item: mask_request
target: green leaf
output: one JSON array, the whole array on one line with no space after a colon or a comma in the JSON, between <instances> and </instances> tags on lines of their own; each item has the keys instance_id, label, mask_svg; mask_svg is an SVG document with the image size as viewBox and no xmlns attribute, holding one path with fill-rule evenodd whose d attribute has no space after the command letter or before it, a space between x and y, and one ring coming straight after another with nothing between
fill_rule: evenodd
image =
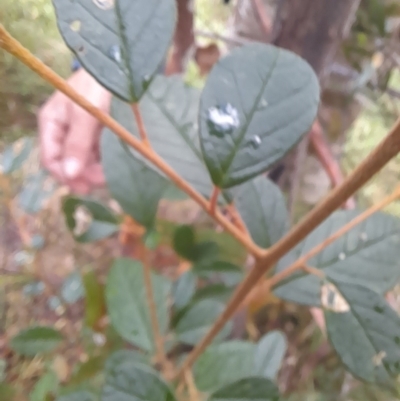
<instances>
[{"instance_id":1,"label":"green leaf","mask_svg":"<svg viewBox=\"0 0 400 401\"><path fill-rule=\"evenodd\" d=\"M175 251L178 255L199 265L208 265L214 262L218 256L219 252L219 247L217 243L210 241L197 242L196 235L193 227L188 225L182 225L175 230L172 243Z\"/></svg>"},{"instance_id":2,"label":"green leaf","mask_svg":"<svg viewBox=\"0 0 400 401\"><path fill-rule=\"evenodd\" d=\"M220 302L225 303L230 297L234 288L225 285L221 283L216 284L209 284L197 290L193 298L194 301L198 301L204 299L214 299Z\"/></svg>"},{"instance_id":3,"label":"green leaf","mask_svg":"<svg viewBox=\"0 0 400 401\"><path fill-rule=\"evenodd\" d=\"M29 356L34 356L39 353L45 353L54 350L63 339L62 335L57 331L49 327L41 326L37 326L22 331L12 339L10 345L12 349L22 355Z\"/></svg>"},{"instance_id":4,"label":"green leaf","mask_svg":"<svg viewBox=\"0 0 400 401\"><path fill-rule=\"evenodd\" d=\"M175 0L99 0L87 1L81 0L70 2L63 0L53 0L57 16L59 29L67 45L76 55L86 70L91 74L104 86L117 96L131 103L139 100L143 95L164 59L172 39L174 33L176 14Z\"/></svg>"},{"instance_id":5,"label":"green leaf","mask_svg":"<svg viewBox=\"0 0 400 401\"><path fill-rule=\"evenodd\" d=\"M201 277L211 277L215 276L219 277L220 281L224 284L230 287L237 285L243 279L244 275L243 269L236 265L232 263L218 260L213 262L207 263L198 263L194 264L192 271Z\"/></svg>"},{"instance_id":6,"label":"green leaf","mask_svg":"<svg viewBox=\"0 0 400 401\"><path fill-rule=\"evenodd\" d=\"M224 304L212 299L203 299L191 305L179 319L176 324L175 329L178 339L183 343L193 345L197 344L210 329L218 316L222 313L225 307ZM219 341L228 336L233 325L229 321L216 337L214 341Z\"/></svg>"},{"instance_id":7,"label":"green leaf","mask_svg":"<svg viewBox=\"0 0 400 401\"><path fill-rule=\"evenodd\" d=\"M91 242L106 238L118 231L119 227L119 223L118 219L111 210L99 202L85 198L71 196L64 199L63 206L63 210L67 226L70 230L78 242ZM80 210L82 215L81 217L84 228L83 233L79 226L79 219L77 222L76 215ZM79 229L80 233L74 233L77 228Z\"/></svg>"},{"instance_id":8,"label":"green leaf","mask_svg":"<svg viewBox=\"0 0 400 401\"><path fill-rule=\"evenodd\" d=\"M30 401L46 401L48 396L51 395L53 396L57 394L59 384L57 376L54 372L51 371L43 375L36 384L32 391L30 395Z\"/></svg>"},{"instance_id":9,"label":"green leaf","mask_svg":"<svg viewBox=\"0 0 400 401\"><path fill-rule=\"evenodd\" d=\"M165 179L151 169L141 160L135 157L128 147L123 144L110 130L104 128L101 140L101 144L102 164L108 187L114 199L117 200L125 212L131 216L140 224L148 228L152 228L158 207L158 203L167 187L168 183ZM113 103L111 114L114 115L115 108Z\"/></svg>"},{"instance_id":10,"label":"green leaf","mask_svg":"<svg viewBox=\"0 0 400 401\"><path fill-rule=\"evenodd\" d=\"M237 381L237 382L229 384L215 391L209 398L210 401L234 401L238 400L245 401L278 401L280 397L276 385L269 380L261 377L249 377Z\"/></svg>"},{"instance_id":11,"label":"green leaf","mask_svg":"<svg viewBox=\"0 0 400 401\"><path fill-rule=\"evenodd\" d=\"M272 166L299 142L301 138L310 128L316 116L319 100L319 90L318 79L310 66L302 59L293 53L273 46L258 43L243 46L234 50L215 65L208 78L200 101L200 135L203 154L214 184L221 188L228 188L237 185L258 175Z\"/></svg>"},{"instance_id":12,"label":"green leaf","mask_svg":"<svg viewBox=\"0 0 400 401\"><path fill-rule=\"evenodd\" d=\"M196 283L197 279L195 275L190 271L188 271L183 274L174 282L172 292L173 296L174 306L177 310L179 310L187 306L192 298L195 292L196 288Z\"/></svg>"},{"instance_id":13,"label":"green leaf","mask_svg":"<svg viewBox=\"0 0 400 401\"><path fill-rule=\"evenodd\" d=\"M127 259L119 259L114 262L109 274L106 286L106 301L112 325L124 339L146 351L154 352L154 345L152 329L143 275L143 269L141 263ZM164 278L152 273L152 278L153 290L159 323L161 333L165 333L168 327L168 295L170 291L170 283Z\"/></svg>"},{"instance_id":14,"label":"green leaf","mask_svg":"<svg viewBox=\"0 0 400 401\"><path fill-rule=\"evenodd\" d=\"M19 207L27 213L32 214L38 213L43 207L44 202L55 192L56 185L50 181L48 182L49 177L47 172L42 169L36 173L29 176L23 186L21 191L18 195L18 201Z\"/></svg>"},{"instance_id":15,"label":"green leaf","mask_svg":"<svg viewBox=\"0 0 400 401\"><path fill-rule=\"evenodd\" d=\"M284 197L278 186L265 177L261 176L243 184L239 187L234 199L236 207L252 238L258 246L268 248L282 238L288 229L289 225L289 218Z\"/></svg>"},{"instance_id":16,"label":"green leaf","mask_svg":"<svg viewBox=\"0 0 400 401\"><path fill-rule=\"evenodd\" d=\"M255 357L254 361L255 365L255 374L271 379L275 379L280 368L287 349L287 344L285 336L279 331L271 331L262 337L257 344L255 351Z\"/></svg>"},{"instance_id":17,"label":"green leaf","mask_svg":"<svg viewBox=\"0 0 400 401\"><path fill-rule=\"evenodd\" d=\"M195 257L195 247L196 243L195 232L193 227L188 225L182 225L177 228L174 233L173 238L173 247L176 253L180 256L186 259L191 260Z\"/></svg>"},{"instance_id":18,"label":"green leaf","mask_svg":"<svg viewBox=\"0 0 400 401\"><path fill-rule=\"evenodd\" d=\"M219 388L247 376L252 375L253 371L255 344L248 342L236 340L213 345L206 349L194 364L193 373L196 385L200 391L205 392L214 391Z\"/></svg>"},{"instance_id":19,"label":"green leaf","mask_svg":"<svg viewBox=\"0 0 400 401\"><path fill-rule=\"evenodd\" d=\"M286 341L284 336L281 332L273 331L262 337L258 344L254 344L250 342L234 340L210 346L200 357L194 365L193 372L196 384L199 390L205 392L214 391L218 388L250 376L262 376L268 379L275 379L281 365L286 349Z\"/></svg>"},{"instance_id":20,"label":"green leaf","mask_svg":"<svg viewBox=\"0 0 400 401\"><path fill-rule=\"evenodd\" d=\"M112 370L108 372L103 390L101 401L176 401L175 397L168 385L162 379L156 371L145 365L138 363L126 363L124 364L115 366Z\"/></svg>"},{"instance_id":21,"label":"green leaf","mask_svg":"<svg viewBox=\"0 0 400 401\"><path fill-rule=\"evenodd\" d=\"M86 390L82 390L80 391L76 391L60 397L58 397L56 401L97 401L98 397L94 394Z\"/></svg>"},{"instance_id":22,"label":"green leaf","mask_svg":"<svg viewBox=\"0 0 400 401\"><path fill-rule=\"evenodd\" d=\"M140 363L145 365L149 364L149 360L147 356L135 350L130 350L125 349L116 351L110 355L106 361L105 368L106 373L111 373L114 369L125 364L129 364Z\"/></svg>"},{"instance_id":23,"label":"green leaf","mask_svg":"<svg viewBox=\"0 0 400 401\"><path fill-rule=\"evenodd\" d=\"M354 283L336 282L331 281L323 285L321 293L321 299L325 315L328 334L330 341L346 367L356 376L368 382L380 384L389 384L397 378L400 372L400 319L396 312L390 308L383 296L366 287Z\"/></svg>"},{"instance_id":24,"label":"green leaf","mask_svg":"<svg viewBox=\"0 0 400 401\"><path fill-rule=\"evenodd\" d=\"M1 158L2 164L2 172L5 174L10 174L19 169L29 156L32 150L35 141L31 138L23 138L19 141L17 141L10 145L6 147L3 153Z\"/></svg>"},{"instance_id":25,"label":"green leaf","mask_svg":"<svg viewBox=\"0 0 400 401\"><path fill-rule=\"evenodd\" d=\"M313 258L308 261L308 265L322 270L329 280L344 282L361 285L382 294L392 288L400 280L400 261L398 255L400 240L400 219L384 213L376 213L330 245ZM276 268L277 272L283 271L300 256L305 254L358 215L358 211L340 211L335 213L310 234L306 239L280 260ZM317 276L300 272L291 276L275 288L275 294L280 298L302 304L313 306L321 306L320 295L321 282Z\"/></svg>"},{"instance_id":26,"label":"green leaf","mask_svg":"<svg viewBox=\"0 0 400 401\"><path fill-rule=\"evenodd\" d=\"M99 320L103 315L105 311L104 287L98 280L96 273L92 270L87 272L83 276L83 283L85 291L85 324L89 327L93 328Z\"/></svg>"},{"instance_id":27,"label":"green leaf","mask_svg":"<svg viewBox=\"0 0 400 401\"><path fill-rule=\"evenodd\" d=\"M147 129L148 138L153 148L160 157L196 189L205 196L210 196L213 186L201 151L198 132L197 118L200 94L199 90L190 87L185 84L180 76L165 77L157 76L140 102L140 108L144 124ZM140 138L137 126L134 121L133 113L129 105L117 99L113 99L112 106L114 118L136 137ZM169 186L163 197L170 197L171 186ZM150 168L162 174L156 167L145 161ZM136 155L135 151L131 151Z\"/></svg>"}]
</instances>

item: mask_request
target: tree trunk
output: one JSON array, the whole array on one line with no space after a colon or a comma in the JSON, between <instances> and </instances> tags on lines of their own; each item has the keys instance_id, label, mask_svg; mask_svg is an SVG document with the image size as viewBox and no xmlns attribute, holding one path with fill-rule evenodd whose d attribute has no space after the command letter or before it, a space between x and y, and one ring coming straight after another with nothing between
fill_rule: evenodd
<instances>
[{"instance_id":1,"label":"tree trunk","mask_svg":"<svg viewBox=\"0 0 400 401\"><path fill-rule=\"evenodd\" d=\"M333 62L338 52L340 46L343 40L348 34L355 17L356 12L360 4L360 0L280 0L274 22L273 37L273 41L276 45L290 50L296 53L308 61L320 77L326 76L326 70Z\"/></svg>"}]
</instances>

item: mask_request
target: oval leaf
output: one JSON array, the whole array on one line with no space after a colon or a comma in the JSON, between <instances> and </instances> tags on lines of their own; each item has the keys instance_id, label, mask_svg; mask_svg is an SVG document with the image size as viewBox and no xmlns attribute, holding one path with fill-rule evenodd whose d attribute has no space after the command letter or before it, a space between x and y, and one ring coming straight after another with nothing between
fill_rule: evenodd
<instances>
[{"instance_id":1,"label":"oval leaf","mask_svg":"<svg viewBox=\"0 0 400 401\"><path fill-rule=\"evenodd\" d=\"M41 326L37 326L22 331L12 339L10 345L13 350L24 356L34 356L39 353L45 353L54 350L63 339L62 335L57 331L49 327Z\"/></svg>"},{"instance_id":2,"label":"oval leaf","mask_svg":"<svg viewBox=\"0 0 400 401\"><path fill-rule=\"evenodd\" d=\"M233 51L215 65L209 76L201 98L200 111L200 134L203 154L214 184L222 188L229 188L250 179L270 168L298 143L301 138L310 128L316 116L319 100L319 86L317 77L309 65L294 53L268 45L258 43L244 46Z\"/></svg>"},{"instance_id":3,"label":"oval leaf","mask_svg":"<svg viewBox=\"0 0 400 401\"><path fill-rule=\"evenodd\" d=\"M392 288L400 280L400 260L398 256L400 241L400 219L384 213L376 213L330 245L313 258L308 261L308 265L322 270L328 279L362 285L382 294ZM277 268L278 273L286 268L300 256L305 254L358 215L358 211L341 211L335 213L310 234L306 239L279 261ZM317 276L301 273L297 273L290 277L276 288L275 293L280 298L302 304L313 306L321 306L320 295L320 280Z\"/></svg>"},{"instance_id":4,"label":"oval leaf","mask_svg":"<svg viewBox=\"0 0 400 401\"><path fill-rule=\"evenodd\" d=\"M91 242L106 238L117 232L119 228L118 219L111 210L99 202L84 198L75 197L71 196L64 199L63 206L63 210L67 226L73 234L76 241L81 242ZM83 232L75 233L75 231L81 222L84 227ZM82 222L77 221L77 211L82 211L81 216Z\"/></svg>"},{"instance_id":5,"label":"oval leaf","mask_svg":"<svg viewBox=\"0 0 400 401\"><path fill-rule=\"evenodd\" d=\"M80 0L71 2L64 0L53 0L57 16L59 29L67 45L76 55L86 70L92 75L104 86L116 95L131 103L139 100L149 85L154 75L163 61L173 36L176 17L176 6L174 0L94 0L90 1Z\"/></svg>"},{"instance_id":6,"label":"oval leaf","mask_svg":"<svg viewBox=\"0 0 400 401\"><path fill-rule=\"evenodd\" d=\"M110 271L106 285L106 301L112 325L124 339L146 351L154 351L154 346L153 335L144 283L142 266L139 262L127 259L120 259L115 261ZM167 280L160 276L152 274L153 291L161 333L165 333L168 326L168 295L170 291L170 284Z\"/></svg>"},{"instance_id":7,"label":"oval leaf","mask_svg":"<svg viewBox=\"0 0 400 401\"><path fill-rule=\"evenodd\" d=\"M227 385L214 392L209 398L210 401L234 401L238 400L245 401L278 401L280 397L276 385L269 380L261 377L249 377Z\"/></svg>"},{"instance_id":8,"label":"oval leaf","mask_svg":"<svg viewBox=\"0 0 400 401\"><path fill-rule=\"evenodd\" d=\"M113 197L121 206L126 213L133 217L136 222L148 228L152 228L157 211L159 202L168 185L166 179L162 177L151 169L142 161L136 158L131 152L127 146L123 145L119 139L109 130L105 129L102 134L101 145L102 164L108 187Z\"/></svg>"},{"instance_id":9,"label":"oval leaf","mask_svg":"<svg viewBox=\"0 0 400 401\"><path fill-rule=\"evenodd\" d=\"M179 340L180 341L186 344L194 345L198 343L209 330L212 326L216 319L222 312L225 308L224 304L214 300L209 299L205 299L195 303L191 306L188 309L179 319L175 327L176 333ZM230 333L232 325L229 321L216 337L215 342L224 338Z\"/></svg>"},{"instance_id":10,"label":"oval leaf","mask_svg":"<svg viewBox=\"0 0 400 401\"><path fill-rule=\"evenodd\" d=\"M253 374L254 358L255 344L244 341L235 340L213 345L208 348L198 359L195 363L193 369L193 373L197 388L201 391L206 392L213 391L227 384Z\"/></svg>"},{"instance_id":11,"label":"oval leaf","mask_svg":"<svg viewBox=\"0 0 400 401\"><path fill-rule=\"evenodd\" d=\"M287 344L285 336L280 331L272 331L262 337L259 341L256 347L254 365L255 363L255 374L271 379L275 379L280 368L287 348Z\"/></svg>"},{"instance_id":12,"label":"oval leaf","mask_svg":"<svg viewBox=\"0 0 400 401\"><path fill-rule=\"evenodd\" d=\"M322 286L322 300L326 321L327 329L330 341L346 367L356 376L368 382L380 384L389 384L397 378L400 372L400 319L396 312L390 308L383 296L363 286L336 281Z\"/></svg>"},{"instance_id":13,"label":"oval leaf","mask_svg":"<svg viewBox=\"0 0 400 401\"><path fill-rule=\"evenodd\" d=\"M156 371L145 365L138 363L124 363L126 364L116 366L108 372L103 390L101 401L175 401L175 397L169 387L161 378Z\"/></svg>"},{"instance_id":14,"label":"oval leaf","mask_svg":"<svg viewBox=\"0 0 400 401\"><path fill-rule=\"evenodd\" d=\"M258 246L268 248L282 238L288 229L289 225L289 218L284 197L279 187L272 182L267 177L260 176L240 186L234 199L235 205L252 238Z\"/></svg>"},{"instance_id":15,"label":"oval leaf","mask_svg":"<svg viewBox=\"0 0 400 401\"><path fill-rule=\"evenodd\" d=\"M194 294L196 289L196 285L197 279L195 275L191 271L187 271L180 276L176 281L173 286L173 293L174 307L179 310L183 308L188 305Z\"/></svg>"}]
</instances>

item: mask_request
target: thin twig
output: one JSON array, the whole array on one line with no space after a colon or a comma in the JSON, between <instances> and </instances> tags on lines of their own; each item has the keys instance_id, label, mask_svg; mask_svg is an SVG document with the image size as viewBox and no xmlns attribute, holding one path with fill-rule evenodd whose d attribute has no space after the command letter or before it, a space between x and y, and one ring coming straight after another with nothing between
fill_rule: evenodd
<instances>
[{"instance_id":1,"label":"thin twig","mask_svg":"<svg viewBox=\"0 0 400 401\"><path fill-rule=\"evenodd\" d=\"M140 136L142 140L142 142L148 146L151 146L148 137L145 126L140 109L139 104L134 102L131 106L133 111L138 128Z\"/></svg>"},{"instance_id":2,"label":"thin twig","mask_svg":"<svg viewBox=\"0 0 400 401\"><path fill-rule=\"evenodd\" d=\"M226 209L234 223L242 232L246 233L246 235L249 235L247 228L237 209L236 208L234 203L232 203L228 205L227 204Z\"/></svg>"},{"instance_id":3,"label":"thin twig","mask_svg":"<svg viewBox=\"0 0 400 401\"><path fill-rule=\"evenodd\" d=\"M151 269L148 258L148 251L144 245L145 244L141 244L141 258L143 266L143 271L145 288L151 323L153 334L156 350L156 360L164 366L166 359L167 361L166 355L164 349L163 339L160 330L158 321L157 310L154 295L151 277Z\"/></svg>"},{"instance_id":4,"label":"thin twig","mask_svg":"<svg viewBox=\"0 0 400 401\"><path fill-rule=\"evenodd\" d=\"M218 198L220 194L221 191L220 188L219 188L215 186L212 193L210 200L210 213L213 217L217 211L218 203Z\"/></svg>"},{"instance_id":5,"label":"thin twig","mask_svg":"<svg viewBox=\"0 0 400 401\"><path fill-rule=\"evenodd\" d=\"M271 248L266 257L258 260L255 267L239 285L229 301L226 308L216 321L204 338L197 345L188 356L176 374L176 378L181 378L185 369L189 369L196 360L242 304L246 297L254 287L270 268L286 253L285 248L287 243L291 241L297 236L305 238L299 234L304 232L304 226L308 221L311 225L309 233L316 227L313 225L315 217L323 213L322 206L317 207L285 237ZM301 266L306 264L307 260L311 258L342 235L373 214L386 206L396 199L400 197L400 186L394 192L383 200L355 218L318 246L314 248L288 268L269 279L264 284L267 292L278 283L292 274ZM392 146L396 146L399 150L399 140L395 137L400 136L400 119L389 135L375 150L373 159L371 162L371 156L364 161L342 185L334 190L332 194L336 194L346 190L349 182L356 179L357 185L355 191L363 182L368 180L365 172L360 171L362 165L372 168L368 165L379 162L378 154L385 148L384 143L394 141ZM329 208L333 202L333 195L331 194L322 204L326 207L325 214L330 210ZM343 202L337 202L336 207L340 206ZM391 141L387 139L393 136Z\"/></svg>"},{"instance_id":6,"label":"thin twig","mask_svg":"<svg viewBox=\"0 0 400 401\"><path fill-rule=\"evenodd\" d=\"M175 185L187 194L203 208L208 213L210 213L209 202L186 181L179 176L153 149L147 146L135 137L127 130L110 116L95 106L77 92L58 75L37 58L25 48L7 32L0 23L0 46L8 52L13 55L44 79L80 106L104 125L114 132L119 138L139 152L143 156L162 171ZM247 237L218 210L212 217L228 232L244 245L248 252L256 256L262 256L263 250L255 244L251 239Z\"/></svg>"}]
</instances>

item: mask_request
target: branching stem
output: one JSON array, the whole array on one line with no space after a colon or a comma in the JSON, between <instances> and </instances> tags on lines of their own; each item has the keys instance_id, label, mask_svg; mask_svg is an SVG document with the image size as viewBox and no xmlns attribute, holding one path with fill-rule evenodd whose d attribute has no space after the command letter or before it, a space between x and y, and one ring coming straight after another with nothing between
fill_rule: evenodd
<instances>
[{"instance_id":1,"label":"branching stem","mask_svg":"<svg viewBox=\"0 0 400 401\"><path fill-rule=\"evenodd\" d=\"M114 132L118 137L136 150L164 173L175 185L186 193L204 209L218 223L244 245L249 252L256 258L256 266L237 288L226 308L205 337L195 348L182 365L176 376L182 377L185 370L189 368L240 306L247 295L268 270L272 268L277 261L301 241L368 181L392 159L400 150L400 119L386 137L357 168L316 207L308 214L286 235L269 249L265 251L259 247L246 235L217 210L213 216L210 211L210 203L187 182L183 179L148 146L136 138L116 121L80 95L59 76L34 56L7 32L4 27L0 24L0 46L18 59L96 118L105 126Z\"/></svg>"},{"instance_id":2,"label":"branching stem","mask_svg":"<svg viewBox=\"0 0 400 401\"><path fill-rule=\"evenodd\" d=\"M211 216L214 216L216 214L218 205L218 198L221 192L220 188L219 188L215 186L212 193L210 200L210 212Z\"/></svg>"},{"instance_id":3,"label":"branching stem","mask_svg":"<svg viewBox=\"0 0 400 401\"><path fill-rule=\"evenodd\" d=\"M210 214L210 203L186 181L179 176L152 148L136 138L126 129L106 113L95 106L78 93L59 76L25 48L7 32L0 23L0 46L21 61L49 83L76 103L97 119L105 126L114 132L119 138L139 152L143 156L162 171L175 185L187 194L203 208L206 212ZM218 210L212 217L218 223L228 232L244 245L245 248L253 255L260 256L263 254L263 250L255 244L221 213Z\"/></svg>"},{"instance_id":4,"label":"branching stem","mask_svg":"<svg viewBox=\"0 0 400 401\"><path fill-rule=\"evenodd\" d=\"M143 143L150 147L151 146L148 137L144 122L142 116L139 105L138 103L133 103L131 106L133 111L138 128L139 133Z\"/></svg>"}]
</instances>

